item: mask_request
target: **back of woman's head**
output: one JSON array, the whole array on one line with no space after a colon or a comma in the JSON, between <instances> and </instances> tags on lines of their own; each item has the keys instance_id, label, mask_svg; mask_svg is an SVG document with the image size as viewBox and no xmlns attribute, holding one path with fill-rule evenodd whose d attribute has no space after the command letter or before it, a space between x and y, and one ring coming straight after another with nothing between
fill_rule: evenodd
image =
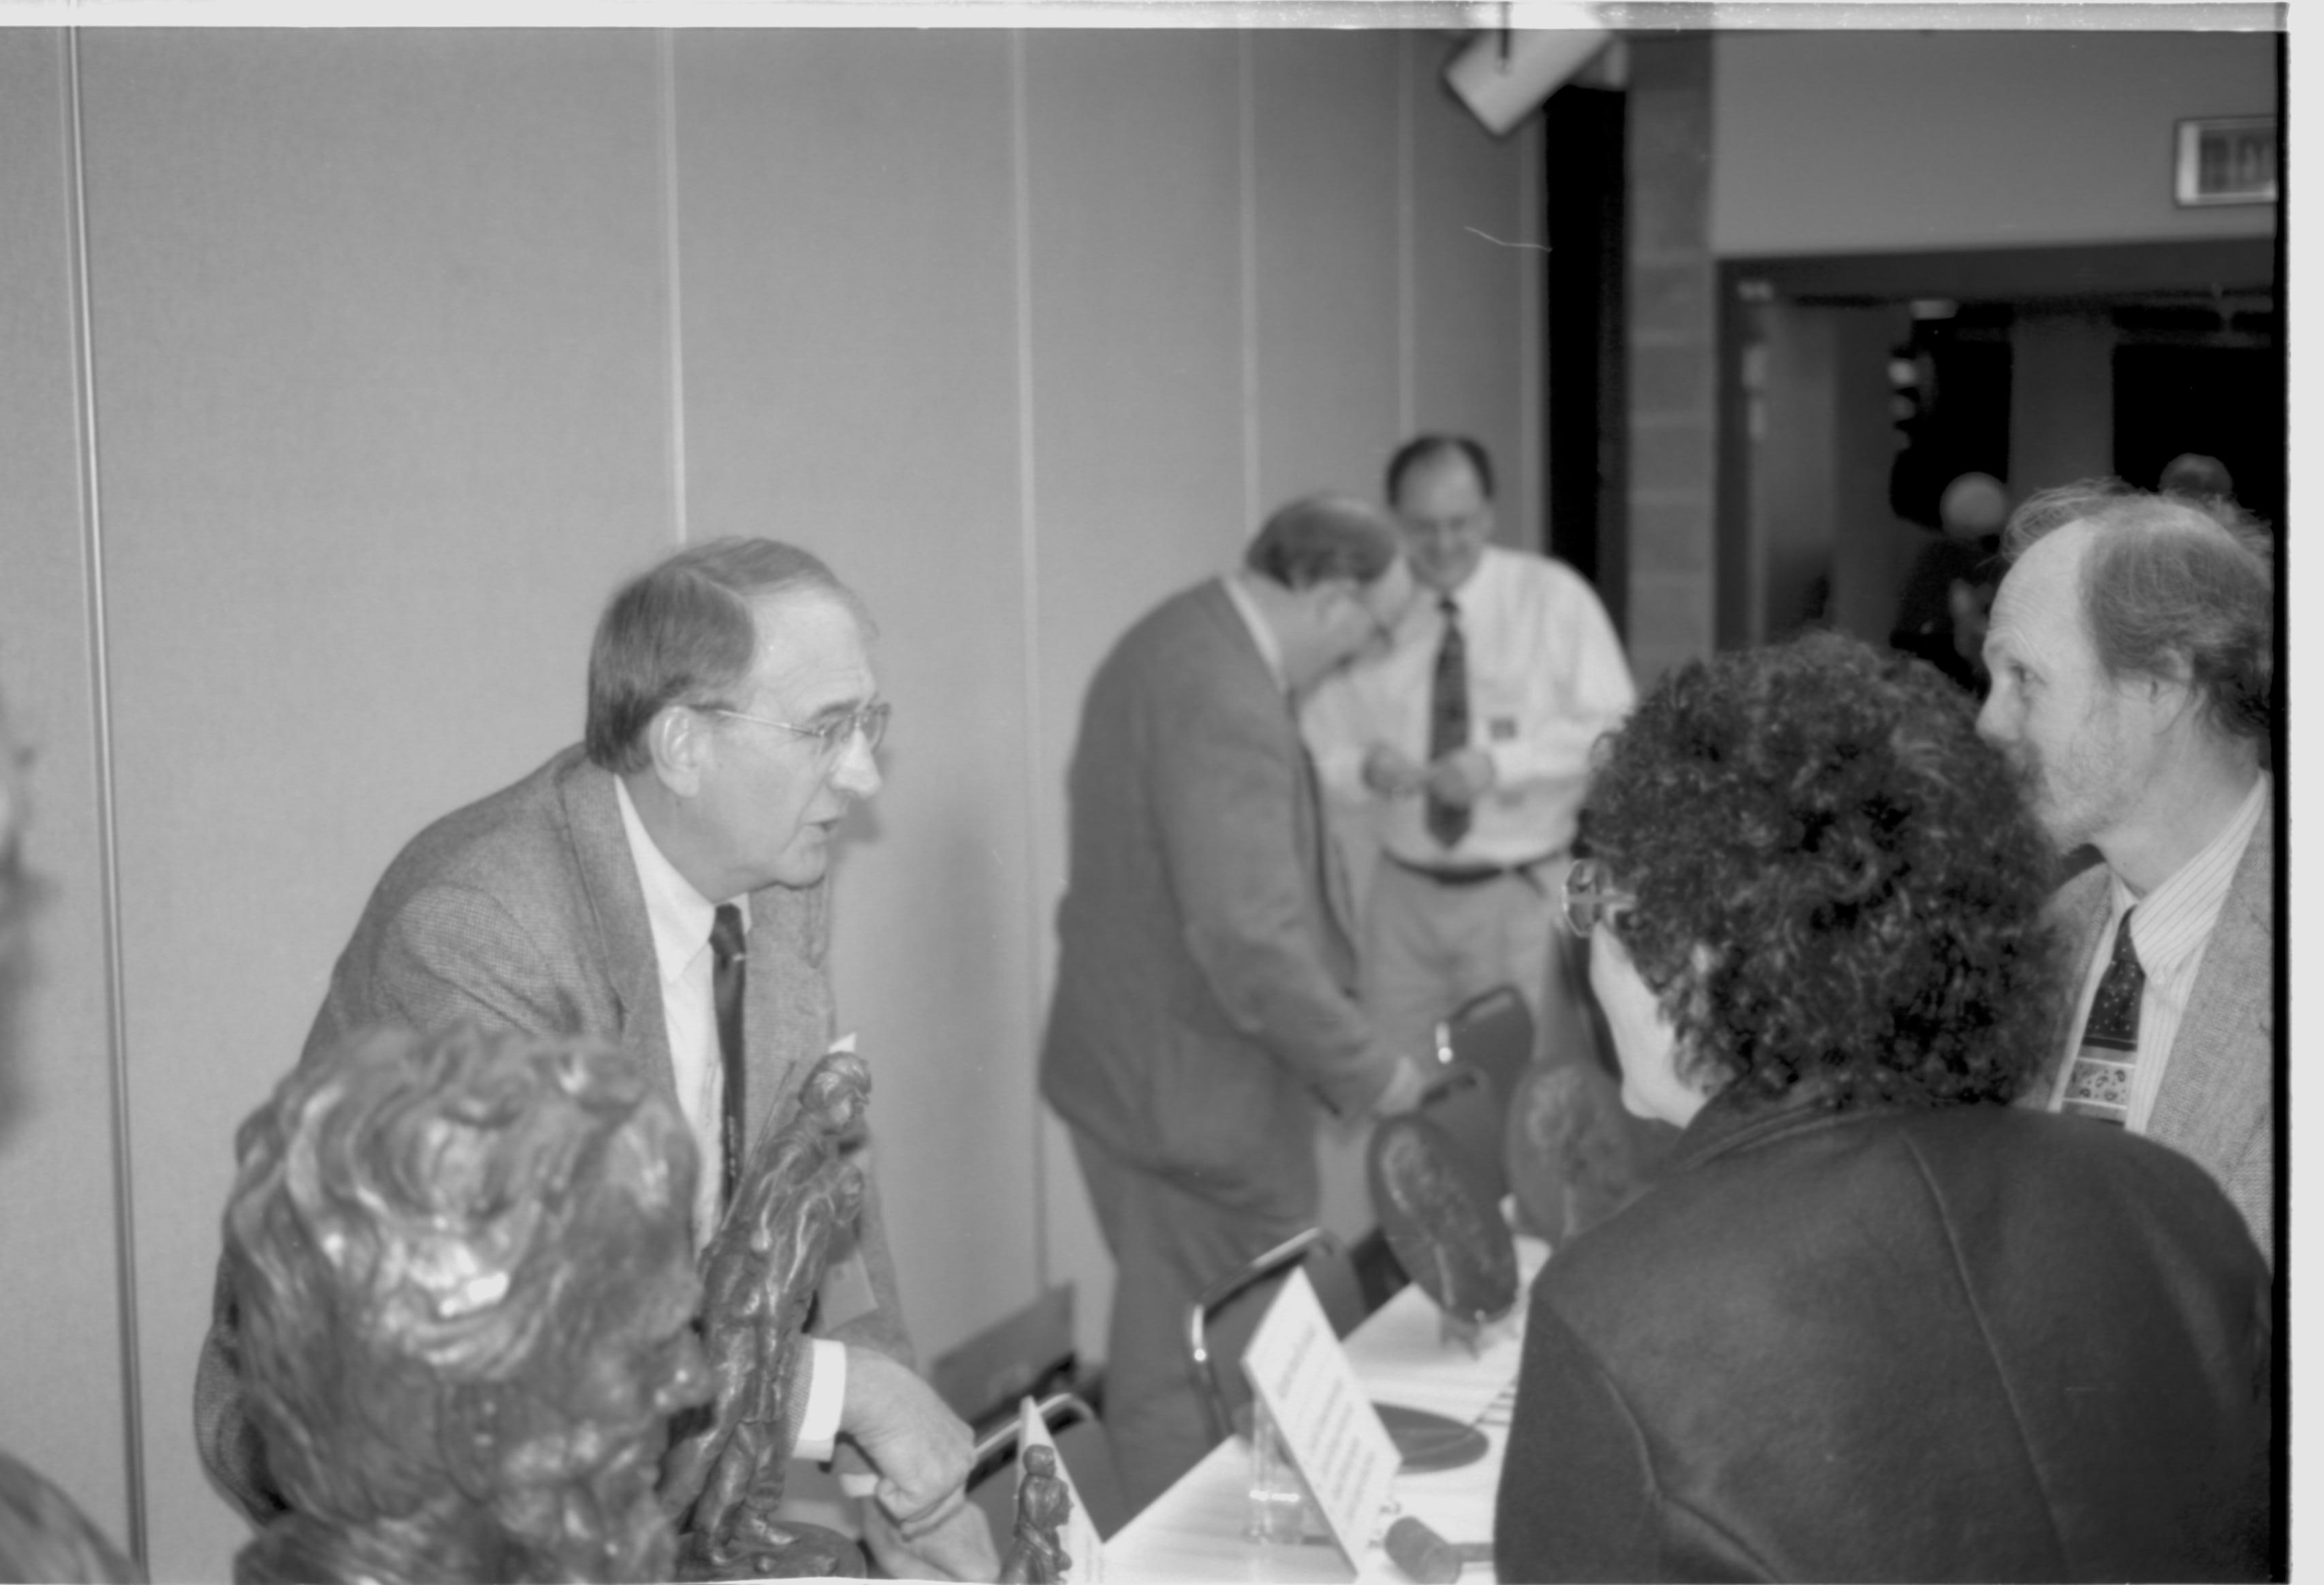
<instances>
[{"instance_id":1,"label":"back of woman's head","mask_svg":"<svg viewBox=\"0 0 2324 1585\"><path fill-rule=\"evenodd\" d=\"M1835 1104L1883 1100L1920 1106L2010 1100L2040 1064L2052 1020L2052 953L2040 919L2052 860L2003 759L1975 734L1971 701L1928 667L1821 632L1791 643L1692 662L1666 677L1605 748L1582 819L1582 842L1635 900L1615 928L1676 1028L1683 1072L1748 1103L1809 1086Z\"/></svg>"}]
</instances>

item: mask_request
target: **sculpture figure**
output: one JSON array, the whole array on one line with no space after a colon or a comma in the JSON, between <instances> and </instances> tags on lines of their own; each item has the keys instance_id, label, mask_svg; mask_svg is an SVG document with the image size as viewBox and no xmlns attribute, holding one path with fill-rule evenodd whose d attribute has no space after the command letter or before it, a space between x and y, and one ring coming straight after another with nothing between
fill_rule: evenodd
<instances>
[{"instance_id":1,"label":"sculpture figure","mask_svg":"<svg viewBox=\"0 0 2324 1585\"><path fill-rule=\"evenodd\" d=\"M1072 1492L1059 1472L1056 1450L1038 1444L1026 1447L1020 1459L1015 1523L1010 1551L999 1576L999 1585L1056 1585L1064 1579L1071 1564L1059 1533L1072 1514Z\"/></svg>"},{"instance_id":2,"label":"sculpture figure","mask_svg":"<svg viewBox=\"0 0 2324 1585\"><path fill-rule=\"evenodd\" d=\"M1518 1295L1517 1264L1509 1230L1464 1168L1450 1138L1425 1117L1409 1115L1388 1120L1375 1132L1368 1152L1368 1176L1384 1234L1399 1261L1444 1314L1452 1332L1476 1346L1482 1327L1508 1314Z\"/></svg>"},{"instance_id":3,"label":"sculpture figure","mask_svg":"<svg viewBox=\"0 0 2324 1585\"><path fill-rule=\"evenodd\" d=\"M805 1082L790 1119L763 1134L737 1185L734 1202L705 1255L703 1327L715 1390L708 1415L682 1427L665 1465L661 1502L680 1532L679 1579L705 1580L863 1574L862 1554L846 1538L817 1526L777 1522L792 1424L800 1406L788 1403L792 1368L834 1233L855 1220L864 1193L861 1170L842 1157L842 1147L860 1129L871 1084L867 1064L851 1051L822 1057Z\"/></svg>"},{"instance_id":4,"label":"sculpture figure","mask_svg":"<svg viewBox=\"0 0 2324 1585\"><path fill-rule=\"evenodd\" d=\"M396 1029L360 1033L304 1062L239 1130L237 1178L225 1219L227 1258L242 1316L242 1369L268 1467L291 1507L237 1555L236 1580L256 1581L630 1581L669 1579L676 1544L655 1496L669 1415L704 1399L708 1383L692 1323L700 1292L687 1230L696 1155L679 1112L622 1055L601 1044L457 1029L428 1037Z\"/></svg>"}]
</instances>

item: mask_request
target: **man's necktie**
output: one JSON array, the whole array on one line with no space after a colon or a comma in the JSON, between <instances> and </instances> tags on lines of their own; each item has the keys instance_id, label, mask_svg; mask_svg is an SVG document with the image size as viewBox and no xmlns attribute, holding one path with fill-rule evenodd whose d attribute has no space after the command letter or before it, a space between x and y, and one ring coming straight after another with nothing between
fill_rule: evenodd
<instances>
[{"instance_id":1,"label":"man's necktie","mask_svg":"<svg viewBox=\"0 0 2324 1585\"><path fill-rule=\"evenodd\" d=\"M2099 981L2067 1082L2061 1110L2121 1125L2126 1121L2131 1079L2137 1055L2138 1012L2146 977L2135 952L2130 925L2133 909L2125 913L2118 925L2111 957Z\"/></svg>"},{"instance_id":2,"label":"man's necktie","mask_svg":"<svg viewBox=\"0 0 2324 1585\"><path fill-rule=\"evenodd\" d=\"M1470 722L1465 645L1459 622L1459 607L1449 594L1438 601L1445 626L1435 662L1432 685L1428 758L1430 765L1469 745ZM1441 845L1449 848L1458 843L1470 828L1471 810L1432 797L1427 798L1425 817L1427 830Z\"/></svg>"},{"instance_id":3,"label":"man's necktie","mask_svg":"<svg viewBox=\"0 0 2324 1585\"><path fill-rule=\"evenodd\" d=\"M731 902L716 908L710 940L714 954L713 991L722 1068L724 1098L720 1137L724 1159L723 1204L732 1203L742 1168L745 1122L744 1060L742 1030L746 942L739 909Z\"/></svg>"}]
</instances>

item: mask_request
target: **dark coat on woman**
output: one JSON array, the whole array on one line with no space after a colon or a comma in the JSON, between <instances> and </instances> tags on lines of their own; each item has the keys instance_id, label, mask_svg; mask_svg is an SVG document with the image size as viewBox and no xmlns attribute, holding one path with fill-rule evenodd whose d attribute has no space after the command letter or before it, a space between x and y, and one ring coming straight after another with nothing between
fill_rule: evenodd
<instances>
[{"instance_id":1,"label":"dark coat on woman","mask_svg":"<svg viewBox=\"0 0 2324 1585\"><path fill-rule=\"evenodd\" d=\"M2249 1579L2264 1575L2270 1551L2271 1296L2269 1274L2237 1213L2205 1171L2169 1149L2096 1121L1990 1107L1832 1111L1798 1101L1753 1111L1716 1099L1691 1123L1656 1188L1554 1256L1535 1286L1497 1516L1497 1566L1502 1580Z\"/></svg>"}]
</instances>

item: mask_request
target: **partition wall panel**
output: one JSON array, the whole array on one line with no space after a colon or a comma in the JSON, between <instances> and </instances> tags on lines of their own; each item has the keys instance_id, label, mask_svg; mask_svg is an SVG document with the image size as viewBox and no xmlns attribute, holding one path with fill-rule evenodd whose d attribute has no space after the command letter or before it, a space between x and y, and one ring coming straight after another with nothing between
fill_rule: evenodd
<instances>
[{"instance_id":1,"label":"partition wall panel","mask_svg":"<svg viewBox=\"0 0 2324 1585\"><path fill-rule=\"evenodd\" d=\"M765 532L813 548L864 597L880 629L873 663L895 710L877 802L851 818L838 858L832 965L841 1029L856 1031L874 1074L873 1153L908 1323L924 1359L1005 1315L1037 1292L1032 953L1043 944L1028 926L1028 605L1019 461L1017 318L1010 37L997 31L799 31L676 34L678 225L691 533Z\"/></svg>"},{"instance_id":2,"label":"partition wall panel","mask_svg":"<svg viewBox=\"0 0 2324 1585\"><path fill-rule=\"evenodd\" d=\"M29 1462L69 1495L111 1536L126 1535L128 1507L112 1129L112 1066L106 1009L106 923L83 513L79 502L67 36L60 29L0 29L0 701L12 739L33 755L23 782L30 809L20 860L39 888L10 973L0 977L0 1450Z\"/></svg>"},{"instance_id":3,"label":"partition wall panel","mask_svg":"<svg viewBox=\"0 0 2324 1585\"><path fill-rule=\"evenodd\" d=\"M1405 59L1414 106L1411 157L1412 419L1416 430L1467 432L1484 443L1496 461L1498 540L1536 549L1541 546L1540 502L1520 486L1528 474L1525 456L1541 446L1538 425L1526 423L1527 334L1539 336L1540 316L1527 311L1528 296L1538 292L1545 265L1539 185L1521 150L1526 137L1540 135L1531 121L1498 141L1460 106L1441 80L1442 68L1457 41L1429 34L1414 34Z\"/></svg>"},{"instance_id":4,"label":"partition wall panel","mask_svg":"<svg viewBox=\"0 0 2324 1585\"><path fill-rule=\"evenodd\" d=\"M1253 101L1256 416L1261 510L1299 493L1324 488L1379 499L1382 468L1399 435L1398 117L1399 39L1395 33L1260 32L1250 35Z\"/></svg>"},{"instance_id":5,"label":"partition wall panel","mask_svg":"<svg viewBox=\"0 0 2324 1585\"><path fill-rule=\"evenodd\" d=\"M1054 908L1065 887L1065 771L1089 677L1131 622L1169 594L1225 568L1248 536L1242 337L1240 43L1231 30L1030 33L1024 36L1033 488L1038 546L1031 588L1040 632L1039 702L1042 808L1035 864L1047 966L1055 963ZM1055 1274L1076 1281L1084 1346L1102 1346L1111 1276L1063 1128L1045 1113L1046 1228Z\"/></svg>"},{"instance_id":6,"label":"partition wall panel","mask_svg":"<svg viewBox=\"0 0 2324 1585\"><path fill-rule=\"evenodd\" d=\"M93 297L116 751L145 1441L155 1579L225 1579L243 1527L198 1473L189 1405L237 1123L295 1059L337 952L386 860L426 821L507 782L578 734L587 632L613 579L671 542L655 56L650 34L118 31L84 37Z\"/></svg>"}]
</instances>

